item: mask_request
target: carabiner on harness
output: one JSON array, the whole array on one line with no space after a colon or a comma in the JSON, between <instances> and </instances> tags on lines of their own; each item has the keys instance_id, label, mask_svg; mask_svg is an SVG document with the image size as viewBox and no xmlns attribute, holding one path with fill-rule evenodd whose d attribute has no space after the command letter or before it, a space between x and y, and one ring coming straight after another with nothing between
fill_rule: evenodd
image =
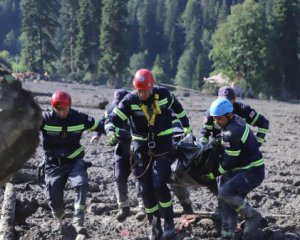
<instances>
[{"instance_id":1,"label":"carabiner on harness","mask_svg":"<svg viewBox=\"0 0 300 240\"><path fill-rule=\"evenodd\" d=\"M148 144L149 150L151 150L155 148L156 144L154 140L154 134L151 130L153 129L149 128L148 139Z\"/></svg>"}]
</instances>

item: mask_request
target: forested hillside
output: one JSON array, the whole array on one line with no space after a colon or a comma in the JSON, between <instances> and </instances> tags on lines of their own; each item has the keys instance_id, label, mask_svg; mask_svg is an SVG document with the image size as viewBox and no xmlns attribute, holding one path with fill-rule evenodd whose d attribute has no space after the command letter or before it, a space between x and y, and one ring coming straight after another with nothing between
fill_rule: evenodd
<instances>
[{"instance_id":1,"label":"forested hillside","mask_svg":"<svg viewBox=\"0 0 300 240\"><path fill-rule=\"evenodd\" d=\"M126 84L138 68L148 68L152 70L158 82L173 84L188 88L203 89L203 78L221 72L232 80L252 89L256 95L288 100L300 98L300 39L299 35L300 19L300 1L294 0L124 0L0 0L0 61L17 72L32 72L49 75L56 78L117 86Z\"/></svg>"}]
</instances>

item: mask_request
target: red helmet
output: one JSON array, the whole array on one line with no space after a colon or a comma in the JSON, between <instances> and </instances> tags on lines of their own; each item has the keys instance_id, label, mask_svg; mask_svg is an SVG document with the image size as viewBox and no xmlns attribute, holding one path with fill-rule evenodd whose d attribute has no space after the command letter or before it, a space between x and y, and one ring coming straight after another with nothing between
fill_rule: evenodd
<instances>
[{"instance_id":1,"label":"red helmet","mask_svg":"<svg viewBox=\"0 0 300 240\"><path fill-rule=\"evenodd\" d=\"M67 92L59 90L54 93L51 98L51 104L53 108L63 108L70 107L71 105L71 98L69 94Z\"/></svg>"},{"instance_id":2,"label":"red helmet","mask_svg":"<svg viewBox=\"0 0 300 240\"><path fill-rule=\"evenodd\" d=\"M139 69L135 74L135 76L133 80L133 85L135 89L142 90L146 90L144 91L151 90L154 86L154 82L155 80L151 72L147 69Z\"/></svg>"}]
</instances>

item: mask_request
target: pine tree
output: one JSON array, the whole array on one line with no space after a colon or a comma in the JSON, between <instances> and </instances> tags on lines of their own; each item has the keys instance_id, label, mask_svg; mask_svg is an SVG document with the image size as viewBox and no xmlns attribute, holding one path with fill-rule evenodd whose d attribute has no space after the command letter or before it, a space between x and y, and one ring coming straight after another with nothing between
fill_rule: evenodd
<instances>
[{"instance_id":1,"label":"pine tree","mask_svg":"<svg viewBox=\"0 0 300 240\"><path fill-rule=\"evenodd\" d=\"M79 0L64 0L62 3L61 16L60 18L62 27L61 32L62 30L62 38L63 46L62 44L61 65L61 71L64 76L68 77L73 78L77 70L75 63L76 37L78 33L78 24L76 16L79 8Z\"/></svg>"},{"instance_id":2,"label":"pine tree","mask_svg":"<svg viewBox=\"0 0 300 240\"><path fill-rule=\"evenodd\" d=\"M176 71L176 67L178 63L178 60L182 53L184 49L184 28L178 23L185 8L187 0L165 0L166 8L166 14L164 26L164 36L167 42L167 48L166 46L167 51L164 58L166 59L167 64L166 68L171 78L175 77Z\"/></svg>"},{"instance_id":3,"label":"pine tree","mask_svg":"<svg viewBox=\"0 0 300 240\"><path fill-rule=\"evenodd\" d=\"M200 38L202 29L201 20L201 14L202 14L200 1L194 0L189 0L186 6L185 11L183 15L183 25L185 29L185 44L186 48L183 53L179 60L177 68L177 73L175 78L175 82L180 85L184 84L185 87L191 87L199 84L193 82L193 78L198 56L202 49ZM188 57L188 66L186 62ZM198 81L202 81L199 78Z\"/></svg>"},{"instance_id":4,"label":"pine tree","mask_svg":"<svg viewBox=\"0 0 300 240\"><path fill-rule=\"evenodd\" d=\"M99 79L98 72L98 60L100 55L99 48L99 28L101 20L100 18L101 8L101 1L97 0L79 0L79 9L77 21L78 21L78 33L76 39L76 51L75 49L76 57L76 64L77 68L82 74L84 80L95 82Z\"/></svg>"},{"instance_id":5,"label":"pine tree","mask_svg":"<svg viewBox=\"0 0 300 240\"><path fill-rule=\"evenodd\" d=\"M298 22L299 18L299 2L296 0L274 0L272 13L273 19L270 23L272 27L274 32L273 39L273 43L275 43L273 51L273 56L277 56L277 63L274 67L274 71L276 72L277 78L280 77L280 85L278 81L272 83L280 86L280 96L285 99L298 98L300 97L300 82L299 59L297 55L299 52L299 44L298 42L299 26Z\"/></svg>"},{"instance_id":6,"label":"pine tree","mask_svg":"<svg viewBox=\"0 0 300 240\"><path fill-rule=\"evenodd\" d=\"M23 19L22 34L21 40L23 45L22 48L22 59L24 63L30 70L41 73L45 71L44 67L45 63L50 70L55 71L54 62L58 55L57 51L52 41L53 37L54 37L59 26L57 20L59 13L59 0L50 0L46 1L38 0L22 0L21 3L23 15Z\"/></svg>"},{"instance_id":7,"label":"pine tree","mask_svg":"<svg viewBox=\"0 0 300 240\"><path fill-rule=\"evenodd\" d=\"M121 75L125 70L128 61L127 58L127 46L126 42L127 36L127 25L126 21L127 15L127 9L126 0L103 0L102 15L102 20L100 30L100 50L101 54L100 65L101 71L104 77L107 78L107 84L112 86L116 86L121 84Z\"/></svg>"}]
</instances>

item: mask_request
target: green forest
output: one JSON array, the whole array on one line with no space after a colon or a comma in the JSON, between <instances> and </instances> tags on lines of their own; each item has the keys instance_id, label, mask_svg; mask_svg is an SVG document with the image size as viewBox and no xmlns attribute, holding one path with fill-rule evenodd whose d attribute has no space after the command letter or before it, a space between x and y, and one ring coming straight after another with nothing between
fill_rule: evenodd
<instances>
[{"instance_id":1,"label":"green forest","mask_svg":"<svg viewBox=\"0 0 300 240\"><path fill-rule=\"evenodd\" d=\"M129 84L136 70L140 68L148 68L152 71L158 83L172 84L186 88L202 90L206 87L203 79L221 72L232 81L254 90L255 96L271 97L282 100L300 99L300 0L130 0L0 0L0 62L17 73L24 72L32 72L51 76L51 79L57 79L108 85L117 87Z\"/></svg>"}]
</instances>

